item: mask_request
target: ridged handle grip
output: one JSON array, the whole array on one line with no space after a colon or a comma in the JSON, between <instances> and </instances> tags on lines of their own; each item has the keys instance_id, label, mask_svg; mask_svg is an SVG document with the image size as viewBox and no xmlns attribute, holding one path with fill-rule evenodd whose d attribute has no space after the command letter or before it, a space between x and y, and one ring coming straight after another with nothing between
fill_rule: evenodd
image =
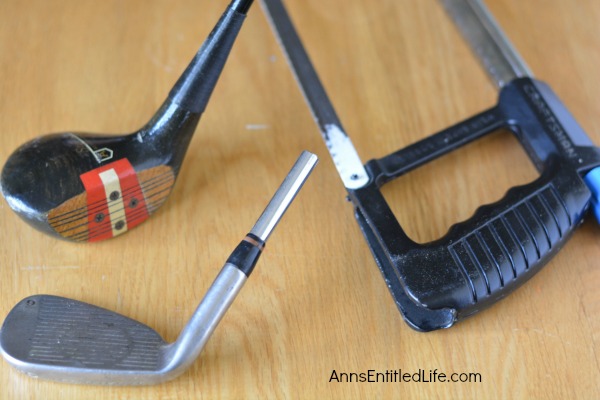
<instances>
[{"instance_id":1,"label":"ridged handle grip","mask_svg":"<svg viewBox=\"0 0 600 400\"><path fill-rule=\"evenodd\" d=\"M491 206L484 206L470 219L456 226L446 237L447 243L446 247L456 266L463 275L472 295L473 303L491 297L499 297L503 290L509 289L521 279L529 277L544 261L560 247L581 217L569 211L565 199L552 182L544 182L541 177L530 185L512 189L503 199Z\"/></svg>"},{"instance_id":2,"label":"ridged handle grip","mask_svg":"<svg viewBox=\"0 0 600 400\"><path fill-rule=\"evenodd\" d=\"M389 288L405 320L416 330L427 331L446 327L491 305L507 295L538 272L566 242L590 206L591 192L583 178L587 171L600 165L600 153L551 90L540 82L524 78L513 82L502 90L498 105L385 157L369 161L365 166L371 179L368 185L349 192L358 222ZM407 236L379 190L382 185L430 161L499 129L503 128L515 135L540 173L539 177L531 183L509 189L500 201L479 207L471 218L453 225L444 237L429 243L416 243Z\"/></svg>"}]
</instances>

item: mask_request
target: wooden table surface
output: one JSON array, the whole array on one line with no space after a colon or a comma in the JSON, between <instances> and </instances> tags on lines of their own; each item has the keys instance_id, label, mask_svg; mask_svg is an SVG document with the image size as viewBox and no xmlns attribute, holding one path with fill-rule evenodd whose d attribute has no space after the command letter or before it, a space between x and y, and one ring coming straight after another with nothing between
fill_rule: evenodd
<instances>
[{"instance_id":1,"label":"wooden table surface","mask_svg":"<svg viewBox=\"0 0 600 400\"><path fill-rule=\"evenodd\" d=\"M92 387L61 384L28 378L0 359L0 398L21 399L345 398L600 398L600 228L589 218L544 270L503 301L447 330L419 334L403 322L358 228L338 175L259 4L254 4L190 146L172 195L163 207L141 226L115 239L95 244L75 244L51 238L29 227L0 200L0 316L4 317L20 299L36 292L70 297L116 311L154 327L168 342L174 340L235 245L249 229L303 148L317 153L322 160L271 239L257 269L194 365L178 379L158 386L134 388ZM0 156L1 165L18 145L41 134L66 130L117 133L133 131L150 118L226 6L226 1L109 0L101 1L49 0L5 0L0 3ZM363 161L389 153L493 105L498 93L436 1L290 0L288 6L325 85ZM489 0L491 10L538 77L550 84L593 140L600 145L600 3L596 0ZM453 223L469 218L480 204L498 201L509 187L530 181L538 175L513 136L501 132L447 156L390 184L383 192L409 235L422 243L441 237ZM477 373L482 382L458 383L331 383L332 373L400 370L404 372Z\"/></svg>"}]
</instances>

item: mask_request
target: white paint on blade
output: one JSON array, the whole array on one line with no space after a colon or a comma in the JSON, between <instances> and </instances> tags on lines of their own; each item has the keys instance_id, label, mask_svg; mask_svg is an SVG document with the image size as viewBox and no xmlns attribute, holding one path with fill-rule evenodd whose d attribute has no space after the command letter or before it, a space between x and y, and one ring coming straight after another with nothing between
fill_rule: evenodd
<instances>
[{"instance_id":1,"label":"white paint on blade","mask_svg":"<svg viewBox=\"0 0 600 400\"><path fill-rule=\"evenodd\" d=\"M349 137L342 130L338 125L332 124L325 125L326 132L322 134L336 167L345 187L349 189L357 189L367 184L369 180L368 175Z\"/></svg>"}]
</instances>

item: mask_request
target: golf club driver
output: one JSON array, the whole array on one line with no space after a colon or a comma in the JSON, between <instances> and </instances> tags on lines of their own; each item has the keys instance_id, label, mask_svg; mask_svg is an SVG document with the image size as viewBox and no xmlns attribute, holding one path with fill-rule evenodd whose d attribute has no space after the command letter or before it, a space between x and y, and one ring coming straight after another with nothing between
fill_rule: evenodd
<instances>
[{"instance_id":1,"label":"golf club driver","mask_svg":"<svg viewBox=\"0 0 600 400\"><path fill-rule=\"evenodd\" d=\"M123 135L76 133L70 132L41 136L22 145L7 159L0 178L0 188L10 207L30 225L48 234L73 241L98 241L114 237L138 225L163 204L171 191L195 129L212 93L249 8L253 0L233 0L187 68L171 90L166 100L147 124L134 133Z\"/></svg>"},{"instance_id":2,"label":"golf club driver","mask_svg":"<svg viewBox=\"0 0 600 400\"><path fill-rule=\"evenodd\" d=\"M233 252L178 338L174 343L167 344L156 331L141 323L111 311L70 299L47 295L37 295L26 298L16 305L8 315L0 331L0 351L6 360L17 369L31 376L71 383L114 385L136 385L153 384L172 379L187 369L198 356L219 322L237 295L253 269L269 236L313 169L318 160L315 155L305 151L301 155L250 232Z\"/></svg>"}]
</instances>

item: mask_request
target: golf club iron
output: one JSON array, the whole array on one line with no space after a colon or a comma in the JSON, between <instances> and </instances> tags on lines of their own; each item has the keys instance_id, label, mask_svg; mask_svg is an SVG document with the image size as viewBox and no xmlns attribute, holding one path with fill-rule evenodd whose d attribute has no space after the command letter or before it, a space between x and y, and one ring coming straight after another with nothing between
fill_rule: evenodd
<instances>
[{"instance_id":1,"label":"golf club iron","mask_svg":"<svg viewBox=\"0 0 600 400\"><path fill-rule=\"evenodd\" d=\"M189 367L198 356L219 322L237 295L253 269L268 238L318 161L315 155L305 151L301 155L250 232L232 253L191 318L174 343L166 343L156 331L141 323L111 311L88 304L65 298L47 295L35 295L22 300L8 314L0 331L0 351L6 360L17 369L33 377L72 383L107 385L141 385L158 383L175 378Z\"/></svg>"},{"instance_id":2,"label":"golf club iron","mask_svg":"<svg viewBox=\"0 0 600 400\"><path fill-rule=\"evenodd\" d=\"M115 135L68 132L37 137L17 148L7 160L0 176L0 189L10 207L26 222L41 231L70 241L99 241L119 235L138 225L163 204L171 192L194 131L207 104L251 4L253 0L233 0L187 68L171 90L166 100L147 124L133 134Z\"/></svg>"},{"instance_id":3,"label":"golf club iron","mask_svg":"<svg viewBox=\"0 0 600 400\"><path fill-rule=\"evenodd\" d=\"M355 216L390 291L406 322L415 330L426 331L450 327L456 322L490 306L507 295L534 275L558 252L582 220L590 205L596 204L600 185L600 153L563 104L547 85L533 78L480 0L440 0L477 52L501 89L498 104L492 108L385 157L372 160L363 165L349 137L345 132L284 7L280 0L261 0L318 125L354 208ZM453 225L445 236L429 243L418 244L406 235L380 191L382 185L464 145L503 128L514 134L540 173L537 179L528 184L511 188L500 201L480 207L468 220Z\"/></svg>"}]
</instances>

